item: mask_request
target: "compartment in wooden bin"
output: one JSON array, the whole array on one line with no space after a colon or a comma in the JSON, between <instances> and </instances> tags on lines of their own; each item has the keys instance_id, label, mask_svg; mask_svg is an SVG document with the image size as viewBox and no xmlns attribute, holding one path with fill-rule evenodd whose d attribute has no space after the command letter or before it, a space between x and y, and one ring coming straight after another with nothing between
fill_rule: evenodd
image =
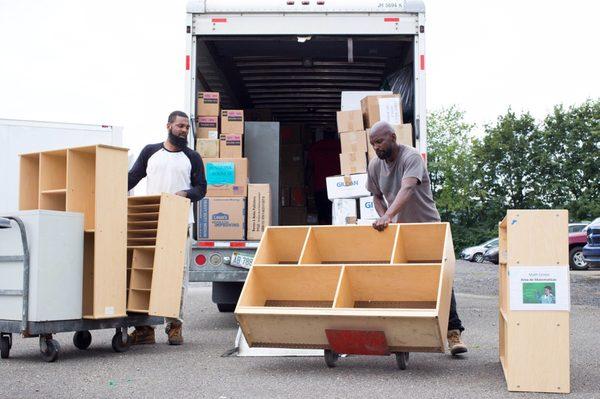
<instances>
[{"instance_id":1,"label":"compartment in wooden bin","mask_svg":"<svg viewBox=\"0 0 600 399\"><path fill-rule=\"evenodd\" d=\"M367 265L345 266L334 305L335 308L382 308L405 309L436 309L441 269L441 264L432 264L428 265L408 266L371 266Z\"/></svg>"},{"instance_id":2,"label":"compartment in wooden bin","mask_svg":"<svg viewBox=\"0 0 600 399\"><path fill-rule=\"evenodd\" d=\"M20 171L19 194L19 209L24 210L39 209L39 182L40 156L37 152L36 154L31 154L21 155L20 160Z\"/></svg>"},{"instance_id":3,"label":"compartment in wooden bin","mask_svg":"<svg viewBox=\"0 0 600 399\"><path fill-rule=\"evenodd\" d=\"M157 212L146 212L142 213L132 213L134 214L129 213L128 216L128 222L143 221L158 221L159 213Z\"/></svg>"},{"instance_id":4,"label":"compartment in wooden bin","mask_svg":"<svg viewBox=\"0 0 600 399\"><path fill-rule=\"evenodd\" d=\"M40 198L40 209L48 210L65 211L66 209L66 190L47 190L42 192Z\"/></svg>"},{"instance_id":5,"label":"compartment in wooden bin","mask_svg":"<svg viewBox=\"0 0 600 399\"><path fill-rule=\"evenodd\" d=\"M312 227L309 233L300 263L305 264L390 264L393 250L395 237L398 225L391 225L382 232L377 231L370 226L318 226Z\"/></svg>"},{"instance_id":6,"label":"compartment in wooden bin","mask_svg":"<svg viewBox=\"0 0 600 399\"><path fill-rule=\"evenodd\" d=\"M156 237L129 237L128 240L128 246L155 246L156 242Z\"/></svg>"},{"instance_id":7,"label":"compartment in wooden bin","mask_svg":"<svg viewBox=\"0 0 600 399\"><path fill-rule=\"evenodd\" d=\"M128 206L140 206L138 205L160 204L160 195L154 195L150 196L138 196L128 197Z\"/></svg>"},{"instance_id":8,"label":"compartment in wooden bin","mask_svg":"<svg viewBox=\"0 0 600 399\"><path fill-rule=\"evenodd\" d=\"M130 287L131 289L150 290L152 286L152 269L132 269L131 276L131 282Z\"/></svg>"},{"instance_id":9,"label":"compartment in wooden bin","mask_svg":"<svg viewBox=\"0 0 600 399\"><path fill-rule=\"evenodd\" d=\"M157 229L134 229L132 230L128 230L128 238L143 238L156 237L157 233Z\"/></svg>"},{"instance_id":10,"label":"compartment in wooden bin","mask_svg":"<svg viewBox=\"0 0 600 399\"><path fill-rule=\"evenodd\" d=\"M84 213L84 222L86 230L95 228L96 210L96 147L83 147L85 148L69 149L67 157L67 184L68 188L67 195L67 211L76 212Z\"/></svg>"},{"instance_id":11,"label":"compartment in wooden bin","mask_svg":"<svg viewBox=\"0 0 600 399\"><path fill-rule=\"evenodd\" d=\"M444 255L444 247L446 240L446 233L450 226L446 223L420 223L416 224L403 224L399 225L399 231L395 249L393 263L397 264L404 263L437 263L441 262ZM447 244L452 248L452 241Z\"/></svg>"},{"instance_id":12,"label":"compartment in wooden bin","mask_svg":"<svg viewBox=\"0 0 600 399\"><path fill-rule=\"evenodd\" d=\"M135 312L147 313L149 308L150 294L150 290L141 290L133 288L129 290L128 306L127 307L128 311Z\"/></svg>"},{"instance_id":13,"label":"compartment in wooden bin","mask_svg":"<svg viewBox=\"0 0 600 399\"><path fill-rule=\"evenodd\" d=\"M239 300L237 306L269 307L299 307L328 308L332 307L337 285L342 267L328 266L307 266L303 267L293 266L254 266L251 270Z\"/></svg>"},{"instance_id":14,"label":"compartment in wooden bin","mask_svg":"<svg viewBox=\"0 0 600 399\"><path fill-rule=\"evenodd\" d=\"M134 230L142 230L153 229L157 229L158 225L158 220L153 220L149 221L128 221L127 226L128 232Z\"/></svg>"},{"instance_id":15,"label":"compartment in wooden bin","mask_svg":"<svg viewBox=\"0 0 600 399\"><path fill-rule=\"evenodd\" d=\"M269 264L298 264L301 253L309 228L307 227L267 227L263 235L258 249L254 259L254 265Z\"/></svg>"},{"instance_id":16,"label":"compartment in wooden bin","mask_svg":"<svg viewBox=\"0 0 600 399\"><path fill-rule=\"evenodd\" d=\"M128 207L128 212L129 214L138 213L159 212L160 204L129 204Z\"/></svg>"},{"instance_id":17,"label":"compartment in wooden bin","mask_svg":"<svg viewBox=\"0 0 600 399\"><path fill-rule=\"evenodd\" d=\"M59 150L55 151L45 152L40 154L40 191L66 189L67 183L67 150Z\"/></svg>"},{"instance_id":18,"label":"compartment in wooden bin","mask_svg":"<svg viewBox=\"0 0 600 399\"><path fill-rule=\"evenodd\" d=\"M143 249L137 248L133 250L132 263L132 269L152 269L154 261L154 249Z\"/></svg>"}]
</instances>

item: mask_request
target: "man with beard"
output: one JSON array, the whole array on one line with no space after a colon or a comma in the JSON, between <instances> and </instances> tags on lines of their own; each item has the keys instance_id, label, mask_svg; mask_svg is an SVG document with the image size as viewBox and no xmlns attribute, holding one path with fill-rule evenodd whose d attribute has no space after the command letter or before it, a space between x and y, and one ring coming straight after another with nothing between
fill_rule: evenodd
<instances>
[{"instance_id":1,"label":"man with beard","mask_svg":"<svg viewBox=\"0 0 600 399\"><path fill-rule=\"evenodd\" d=\"M198 153L188 147L187 137L190 126L188 115L180 111L174 111L169 115L167 124L168 138L163 142L145 146L128 174L128 191L136 186L142 178L147 177L147 195L166 193L173 193L190 199L192 204L202 199L206 193L207 183L205 178L203 161ZM184 270L184 278L179 319L167 318L166 334L170 345L179 345L183 344L182 329L182 312L186 288L188 280L187 270ZM154 328L150 326L139 326L130 334L131 344L155 344ZM193 212L190 208L190 223L193 223ZM189 238L186 253L189 254Z\"/></svg>"},{"instance_id":2,"label":"man with beard","mask_svg":"<svg viewBox=\"0 0 600 399\"><path fill-rule=\"evenodd\" d=\"M374 206L380 218L373 223L374 228L379 231L385 230L390 222L404 223L440 222L440 217L433 199L428 172L425 164L419 153L414 148L396 143L396 135L392 126L383 120L375 124L371 129L369 140L377 156L368 164L368 174L367 189L374 195ZM452 290L448 330L448 343L451 354L455 355L467 352L467 347L461 340L461 334L464 329L456 311L456 301Z\"/></svg>"}]
</instances>

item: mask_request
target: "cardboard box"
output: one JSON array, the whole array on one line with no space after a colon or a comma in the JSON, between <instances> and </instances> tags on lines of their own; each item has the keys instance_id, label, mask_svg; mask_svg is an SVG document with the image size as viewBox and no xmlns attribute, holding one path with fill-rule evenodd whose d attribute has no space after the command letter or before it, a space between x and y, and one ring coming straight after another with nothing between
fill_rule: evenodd
<instances>
[{"instance_id":1,"label":"cardboard box","mask_svg":"<svg viewBox=\"0 0 600 399\"><path fill-rule=\"evenodd\" d=\"M198 204L198 212L197 235L198 240L245 240L245 230L246 211L245 198L235 197L204 197Z\"/></svg>"},{"instance_id":2,"label":"cardboard box","mask_svg":"<svg viewBox=\"0 0 600 399\"><path fill-rule=\"evenodd\" d=\"M219 158L219 152L220 140L216 139L201 138L196 140L196 150L200 155L203 159L206 158Z\"/></svg>"},{"instance_id":3,"label":"cardboard box","mask_svg":"<svg viewBox=\"0 0 600 399\"><path fill-rule=\"evenodd\" d=\"M248 191L247 234L247 240L260 240L266 227L271 225L271 199L270 184L248 184Z\"/></svg>"},{"instance_id":4,"label":"cardboard box","mask_svg":"<svg viewBox=\"0 0 600 399\"><path fill-rule=\"evenodd\" d=\"M364 120L364 123L367 128L371 128L375 123L382 120L394 125L398 125L403 123L402 118L402 106L400 96L396 94L391 95L387 95L367 96L361 100L361 108Z\"/></svg>"},{"instance_id":5,"label":"cardboard box","mask_svg":"<svg viewBox=\"0 0 600 399\"><path fill-rule=\"evenodd\" d=\"M296 207L289 207L287 208L281 208L280 211L279 224L283 226L290 225L307 225L307 213L306 208Z\"/></svg>"},{"instance_id":6,"label":"cardboard box","mask_svg":"<svg viewBox=\"0 0 600 399\"><path fill-rule=\"evenodd\" d=\"M360 219L365 220L375 220L379 218L379 216L375 208L372 195L369 197L363 197L359 199L359 213Z\"/></svg>"},{"instance_id":7,"label":"cardboard box","mask_svg":"<svg viewBox=\"0 0 600 399\"><path fill-rule=\"evenodd\" d=\"M221 110L221 133L224 134L240 134L240 135L244 133L244 114L243 110Z\"/></svg>"},{"instance_id":8,"label":"cardboard box","mask_svg":"<svg viewBox=\"0 0 600 399\"><path fill-rule=\"evenodd\" d=\"M368 151L367 146L367 138L366 131L357 131L353 132L343 132L339 134L340 138L341 146L342 153L361 152L365 153Z\"/></svg>"},{"instance_id":9,"label":"cardboard box","mask_svg":"<svg viewBox=\"0 0 600 399\"><path fill-rule=\"evenodd\" d=\"M371 193L367 190L366 185L368 177L366 173L350 175L347 179L344 175L326 177L326 181L328 197L331 200L339 198L358 198L367 196L371 196Z\"/></svg>"},{"instance_id":10,"label":"cardboard box","mask_svg":"<svg viewBox=\"0 0 600 399\"><path fill-rule=\"evenodd\" d=\"M338 111L336 115L337 115L337 124L338 132L347 132L364 130L364 128L362 112L358 110L352 110L350 111Z\"/></svg>"},{"instance_id":11,"label":"cardboard box","mask_svg":"<svg viewBox=\"0 0 600 399\"><path fill-rule=\"evenodd\" d=\"M344 175L348 175L358 173L365 173L367 170L367 160L365 152L352 152L348 153L343 153L339 155L340 160L341 174Z\"/></svg>"},{"instance_id":12,"label":"cardboard box","mask_svg":"<svg viewBox=\"0 0 600 399\"><path fill-rule=\"evenodd\" d=\"M220 157L225 158L242 158L242 147L243 135L239 134L220 134Z\"/></svg>"},{"instance_id":13,"label":"cardboard box","mask_svg":"<svg viewBox=\"0 0 600 399\"><path fill-rule=\"evenodd\" d=\"M334 199L332 202L332 225L340 225L355 224L357 217L357 199Z\"/></svg>"},{"instance_id":14,"label":"cardboard box","mask_svg":"<svg viewBox=\"0 0 600 399\"><path fill-rule=\"evenodd\" d=\"M341 111L356 110L361 110L361 100L367 96L374 95L379 95L394 94L390 91L341 91Z\"/></svg>"},{"instance_id":15,"label":"cardboard box","mask_svg":"<svg viewBox=\"0 0 600 399\"><path fill-rule=\"evenodd\" d=\"M196 129L196 138L202 138L217 139L219 138L218 129L218 116L200 116L197 118Z\"/></svg>"},{"instance_id":16,"label":"cardboard box","mask_svg":"<svg viewBox=\"0 0 600 399\"><path fill-rule=\"evenodd\" d=\"M248 173L248 164L246 158L207 158L202 161L204 161L205 173L208 186L206 196L211 197L247 197Z\"/></svg>"},{"instance_id":17,"label":"cardboard box","mask_svg":"<svg viewBox=\"0 0 600 399\"><path fill-rule=\"evenodd\" d=\"M412 124L403 124L401 125L394 125L394 129L396 134L396 142L399 144L403 144L408 146L413 147L412 132ZM377 156L374 150L369 141L370 129L367 129L366 132L368 152L368 159L369 161Z\"/></svg>"},{"instance_id":18,"label":"cardboard box","mask_svg":"<svg viewBox=\"0 0 600 399\"><path fill-rule=\"evenodd\" d=\"M220 109L220 94L217 92L198 92L197 111L197 116L214 116L218 117Z\"/></svg>"}]
</instances>

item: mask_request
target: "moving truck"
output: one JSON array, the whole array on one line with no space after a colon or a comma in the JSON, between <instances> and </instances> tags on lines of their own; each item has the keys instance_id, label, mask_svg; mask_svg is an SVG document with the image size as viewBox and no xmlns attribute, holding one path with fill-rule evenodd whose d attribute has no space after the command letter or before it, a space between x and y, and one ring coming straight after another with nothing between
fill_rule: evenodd
<instances>
[{"instance_id":1,"label":"moving truck","mask_svg":"<svg viewBox=\"0 0 600 399\"><path fill-rule=\"evenodd\" d=\"M245 109L244 155L248 160L249 183L269 183L271 187L273 225L306 224L307 209L301 198L293 210L281 206L286 204L286 179L293 178L285 151L295 147L300 159L312 142L322 137L326 129L336 130L336 111L350 107L342 103L342 92L371 91L391 91L401 96L403 123L412 124L413 144L426 160L427 144L425 97L425 11L423 1L405 0L193 0L187 4L186 104L187 110L193 121L197 115L197 100L199 92L216 92L220 94L221 109ZM190 280L213 282L213 300L221 311L233 311L247 272L237 260L253 254L258 242L195 240L190 258Z\"/></svg>"}]
</instances>

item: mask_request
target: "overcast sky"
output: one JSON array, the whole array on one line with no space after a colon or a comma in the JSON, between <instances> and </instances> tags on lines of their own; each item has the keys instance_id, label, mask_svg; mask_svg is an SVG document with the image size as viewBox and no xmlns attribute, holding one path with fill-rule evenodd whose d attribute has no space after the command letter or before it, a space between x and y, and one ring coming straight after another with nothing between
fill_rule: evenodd
<instances>
[{"instance_id":1,"label":"overcast sky","mask_svg":"<svg viewBox=\"0 0 600 399\"><path fill-rule=\"evenodd\" d=\"M109 0L95 1L73 0L0 0L0 118L5 118L116 125L124 127L124 145L138 153L144 144L161 140L164 136L165 118L171 110L184 108L185 0ZM593 0L452 0L427 0L427 102L429 110L455 103L466 111L468 120L479 123L492 121L510 106L517 111L528 110L540 118L558 103L579 103L590 97L600 97L599 24L600 2Z\"/></svg>"}]
</instances>

